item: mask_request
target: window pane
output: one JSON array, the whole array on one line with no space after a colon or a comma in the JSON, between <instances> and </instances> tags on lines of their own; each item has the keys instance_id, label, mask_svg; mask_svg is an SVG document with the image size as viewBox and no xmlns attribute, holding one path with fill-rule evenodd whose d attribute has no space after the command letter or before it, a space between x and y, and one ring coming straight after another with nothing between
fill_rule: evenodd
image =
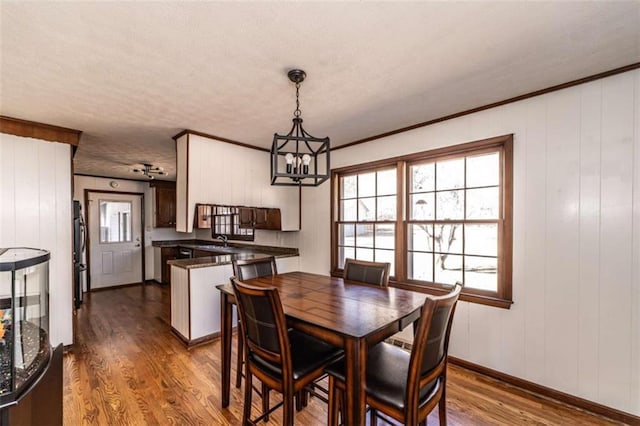
<instances>
[{"instance_id":1,"label":"window pane","mask_svg":"<svg viewBox=\"0 0 640 426\"><path fill-rule=\"evenodd\" d=\"M397 200L396 196L386 196L384 197L378 197L377 202L377 210L378 208L377 216L377 220L381 221L386 220L396 220L396 205Z\"/></svg>"},{"instance_id":2,"label":"window pane","mask_svg":"<svg viewBox=\"0 0 640 426\"><path fill-rule=\"evenodd\" d=\"M377 172L377 195L391 195L397 193L396 179L397 175L396 169L391 169Z\"/></svg>"},{"instance_id":3,"label":"window pane","mask_svg":"<svg viewBox=\"0 0 640 426\"><path fill-rule=\"evenodd\" d=\"M369 248L364 248L356 247L356 259L361 260L369 261L373 261L374 259L374 250Z\"/></svg>"},{"instance_id":4,"label":"window pane","mask_svg":"<svg viewBox=\"0 0 640 426\"><path fill-rule=\"evenodd\" d=\"M341 208L340 212L341 214L340 221L357 221L357 199L352 200L347 200L341 201Z\"/></svg>"},{"instance_id":5,"label":"window pane","mask_svg":"<svg viewBox=\"0 0 640 426\"><path fill-rule=\"evenodd\" d=\"M438 192L436 198L436 220L455 220L464 218L464 190L459 190L457 191L448 191Z\"/></svg>"},{"instance_id":6,"label":"window pane","mask_svg":"<svg viewBox=\"0 0 640 426\"><path fill-rule=\"evenodd\" d=\"M408 278L433 282L433 253L408 252Z\"/></svg>"},{"instance_id":7,"label":"window pane","mask_svg":"<svg viewBox=\"0 0 640 426\"><path fill-rule=\"evenodd\" d=\"M367 173L358 175L358 197L367 197L375 195L376 187L376 182L375 177L377 173L373 172L371 173Z\"/></svg>"},{"instance_id":8,"label":"window pane","mask_svg":"<svg viewBox=\"0 0 640 426\"><path fill-rule=\"evenodd\" d=\"M348 176L341 178L341 183L342 187L341 190L341 194L342 198L355 198L357 194L357 175Z\"/></svg>"},{"instance_id":9,"label":"window pane","mask_svg":"<svg viewBox=\"0 0 640 426\"><path fill-rule=\"evenodd\" d=\"M349 224L340 224L338 227L338 245L345 246L355 246L355 225Z\"/></svg>"},{"instance_id":10,"label":"window pane","mask_svg":"<svg viewBox=\"0 0 640 426\"><path fill-rule=\"evenodd\" d=\"M378 248L395 249L395 225L375 225L375 246Z\"/></svg>"},{"instance_id":11,"label":"window pane","mask_svg":"<svg viewBox=\"0 0 640 426\"><path fill-rule=\"evenodd\" d=\"M493 153L484 155L467 157L467 169L466 176L467 180L466 187L495 186L499 185L499 173L500 169L499 158L499 153Z\"/></svg>"},{"instance_id":12,"label":"window pane","mask_svg":"<svg viewBox=\"0 0 640 426\"><path fill-rule=\"evenodd\" d=\"M462 270L462 256L459 255L435 254L435 282L445 284L454 284L459 281L462 282L463 277Z\"/></svg>"},{"instance_id":13,"label":"window pane","mask_svg":"<svg viewBox=\"0 0 640 426\"><path fill-rule=\"evenodd\" d=\"M497 291L497 258L491 258L469 256L465 256L465 287L473 288L491 291Z\"/></svg>"},{"instance_id":14,"label":"window pane","mask_svg":"<svg viewBox=\"0 0 640 426\"><path fill-rule=\"evenodd\" d=\"M375 262L386 262L390 263L390 273L389 271L390 276L395 275L395 265L394 250L383 250L375 249Z\"/></svg>"},{"instance_id":15,"label":"window pane","mask_svg":"<svg viewBox=\"0 0 640 426\"><path fill-rule=\"evenodd\" d=\"M444 253L455 253L462 254L463 240L462 223L456 224L435 224L433 227L434 232L433 237L435 245L435 250L433 251Z\"/></svg>"},{"instance_id":16,"label":"window pane","mask_svg":"<svg viewBox=\"0 0 640 426\"><path fill-rule=\"evenodd\" d=\"M354 259L355 257L355 249L351 247L339 247L338 254L338 267L340 268L344 268L345 259L348 258Z\"/></svg>"},{"instance_id":17,"label":"window pane","mask_svg":"<svg viewBox=\"0 0 640 426\"><path fill-rule=\"evenodd\" d=\"M373 247L374 225L370 224L366 225L360 225L360 224L356 226L356 246L361 247Z\"/></svg>"},{"instance_id":18,"label":"window pane","mask_svg":"<svg viewBox=\"0 0 640 426\"><path fill-rule=\"evenodd\" d=\"M409 250L428 251L433 251L433 225L427 224L410 224L409 227L409 235L408 246Z\"/></svg>"},{"instance_id":19,"label":"window pane","mask_svg":"<svg viewBox=\"0 0 640 426\"><path fill-rule=\"evenodd\" d=\"M376 212L375 209L376 204L375 202L376 198L364 198L358 200L358 221L374 221Z\"/></svg>"},{"instance_id":20,"label":"window pane","mask_svg":"<svg viewBox=\"0 0 640 426\"><path fill-rule=\"evenodd\" d=\"M468 224L465 227L465 254L471 254L489 256L497 256L497 224L476 224L472 225Z\"/></svg>"},{"instance_id":21,"label":"window pane","mask_svg":"<svg viewBox=\"0 0 640 426\"><path fill-rule=\"evenodd\" d=\"M428 164L423 164L411 166L410 174L411 176L411 192L419 192L434 191L435 187L435 167L434 163L426 163Z\"/></svg>"},{"instance_id":22,"label":"window pane","mask_svg":"<svg viewBox=\"0 0 640 426\"><path fill-rule=\"evenodd\" d=\"M411 219L416 220L433 220L435 217L435 193L431 192L429 193L425 193L415 194L410 196L411 210Z\"/></svg>"},{"instance_id":23,"label":"window pane","mask_svg":"<svg viewBox=\"0 0 640 426\"><path fill-rule=\"evenodd\" d=\"M464 158L438 162L436 164L436 189L439 190L455 189L464 187Z\"/></svg>"},{"instance_id":24,"label":"window pane","mask_svg":"<svg viewBox=\"0 0 640 426\"><path fill-rule=\"evenodd\" d=\"M476 189L466 190L467 202L467 219L499 219L499 187L492 187L490 188Z\"/></svg>"},{"instance_id":25,"label":"window pane","mask_svg":"<svg viewBox=\"0 0 640 426\"><path fill-rule=\"evenodd\" d=\"M99 200L100 220L100 243L128 242L132 241L131 227L132 223L131 212L132 206L132 202L110 201Z\"/></svg>"}]
</instances>

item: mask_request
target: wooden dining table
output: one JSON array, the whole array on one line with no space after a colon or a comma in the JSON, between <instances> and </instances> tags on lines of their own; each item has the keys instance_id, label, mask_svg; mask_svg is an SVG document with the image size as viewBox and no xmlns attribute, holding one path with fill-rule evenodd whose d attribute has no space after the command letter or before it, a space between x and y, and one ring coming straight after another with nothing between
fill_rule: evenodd
<instances>
[{"instance_id":1,"label":"wooden dining table","mask_svg":"<svg viewBox=\"0 0 640 426\"><path fill-rule=\"evenodd\" d=\"M424 294L392 287L383 287L344 280L340 278L303 272L292 272L247 280L246 284L262 287L277 287L288 325L293 328L344 349L346 366L346 425L365 425L366 401L365 385L367 348L389 337L418 320L425 298ZM222 408L229 406L231 360L232 306L236 302L231 284L217 285L221 292L222 378Z\"/></svg>"}]
</instances>

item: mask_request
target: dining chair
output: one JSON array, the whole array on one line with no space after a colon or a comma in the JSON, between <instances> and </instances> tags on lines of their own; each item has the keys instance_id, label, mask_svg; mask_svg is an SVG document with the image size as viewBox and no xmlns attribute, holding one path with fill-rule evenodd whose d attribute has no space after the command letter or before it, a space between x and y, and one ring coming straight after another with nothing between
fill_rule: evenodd
<instances>
[{"instance_id":1,"label":"dining chair","mask_svg":"<svg viewBox=\"0 0 640 426\"><path fill-rule=\"evenodd\" d=\"M233 275L237 277L241 281L259 277L277 275L277 270L275 257L271 256L270 257L253 259L237 260L232 260L233 271ZM236 387L240 389L243 372L244 356L244 349L243 340L241 337L241 322L238 317L238 333L237 352Z\"/></svg>"},{"instance_id":2,"label":"dining chair","mask_svg":"<svg viewBox=\"0 0 640 426\"><path fill-rule=\"evenodd\" d=\"M300 332L288 329L278 290L274 287L268 288L249 286L232 276L231 281L242 321L242 333L246 349L243 425L254 424L264 419L277 408L284 406L283 425L290 426L294 424L294 395L302 392L305 387L324 374L324 368L344 354L343 350ZM263 413L257 418L251 421L252 393L252 383L254 375L263 383L263 389L272 389L281 393L283 397L281 402L269 409L268 392L263 392Z\"/></svg>"},{"instance_id":3,"label":"dining chair","mask_svg":"<svg viewBox=\"0 0 640 426\"><path fill-rule=\"evenodd\" d=\"M437 297L427 296L421 314L411 353L387 343L379 343L368 350L366 365L366 401L370 408L370 425L376 425L378 411L406 425L426 424L427 415L438 405L440 425L446 425L446 397L447 359L449 338L456 305L462 286L458 282L447 295ZM338 424L339 412L350 408L345 406L343 399L345 384L345 367L344 360L338 360L325 369L329 375L329 393L328 424L334 426Z\"/></svg>"},{"instance_id":4,"label":"dining chair","mask_svg":"<svg viewBox=\"0 0 640 426\"><path fill-rule=\"evenodd\" d=\"M347 258L345 261L343 279L351 281L355 281L387 287L388 287L390 263L384 262L375 262L358 260Z\"/></svg>"}]
</instances>

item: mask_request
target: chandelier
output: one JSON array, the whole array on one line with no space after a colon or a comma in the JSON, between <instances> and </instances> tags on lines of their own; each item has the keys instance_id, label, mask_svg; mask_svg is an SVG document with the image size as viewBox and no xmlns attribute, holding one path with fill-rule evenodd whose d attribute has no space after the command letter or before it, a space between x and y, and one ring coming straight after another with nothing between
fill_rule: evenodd
<instances>
[{"instance_id":1,"label":"chandelier","mask_svg":"<svg viewBox=\"0 0 640 426\"><path fill-rule=\"evenodd\" d=\"M274 134L271 152L271 185L298 186L318 186L330 177L330 137L320 138L313 137L303 128L299 97L299 89L306 76L304 70L294 69L288 72L288 77L296 86L296 108L294 112L293 125L288 134L284 135Z\"/></svg>"},{"instance_id":2,"label":"chandelier","mask_svg":"<svg viewBox=\"0 0 640 426\"><path fill-rule=\"evenodd\" d=\"M167 172L164 171L162 167L158 167L148 163L142 163L142 168L135 168L131 170L135 173L139 173L145 176L150 180L155 179L155 175L162 176L167 175Z\"/></svg>"}]
</instances>

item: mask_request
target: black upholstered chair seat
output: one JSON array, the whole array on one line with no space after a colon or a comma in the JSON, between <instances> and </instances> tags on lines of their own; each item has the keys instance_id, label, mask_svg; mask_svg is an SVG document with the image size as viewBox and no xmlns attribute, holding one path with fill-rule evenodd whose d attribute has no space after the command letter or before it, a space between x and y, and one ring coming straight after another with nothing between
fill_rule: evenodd
<instances>
[{"instance_id":1,"label":"black upholstered chair seat","mask_svg":"<svg viewBox=\"0 0 640 426\"><path fill-rule=\"evenodd\" d=\"M395 346L385 343L381 343L368 350L366 369L366 389L368 394L385 403L392 406L401 411L405 409L405 398L409 368L410 357L409 353ZM345 361L341 359L331 364L326 368L327 372L345 383ZM440 381L436 379L422 388L420 392L420 403L429 400L438 389Z\"/></svg>"},{"instance_id":2,"label":"black upholstered chair seat","mask_svg":"<svg viewBox=\"0 0 640 426\"><path fill-rule=\"evenodd\" d=\"M298 380L326 364L328 360L337 359L345 355L343 350L305 334L290 329L288 332L291 351L291 355L293 375L294 380ZM251 354L253 360L256 365L260 366L263 371L268 374L279 380L283 374L279 367L255 354Z\"/></svg>"}]
</instances>

